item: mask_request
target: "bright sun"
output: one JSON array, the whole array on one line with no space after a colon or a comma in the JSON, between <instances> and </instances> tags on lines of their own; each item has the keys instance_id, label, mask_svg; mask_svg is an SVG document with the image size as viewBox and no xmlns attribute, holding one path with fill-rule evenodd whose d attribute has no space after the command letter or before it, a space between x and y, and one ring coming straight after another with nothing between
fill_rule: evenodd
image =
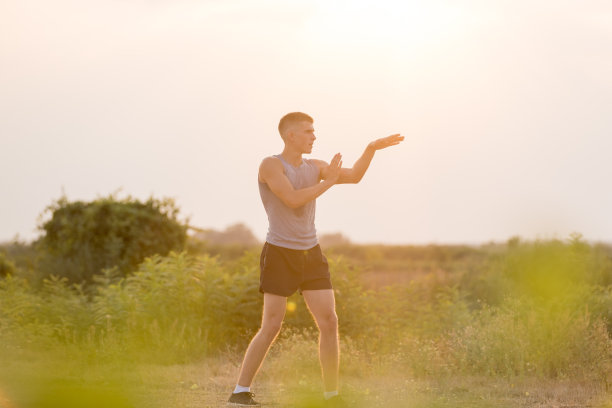
<instances>
[{"instance_id":1,"label":"bright sun","mask_svg":"<svg viewBox=\"0 0 612 408\"><path fill-rule=\"evenodd\" d=\"M447 3L435 0L426 2L389 0L367 1L363 0L337 1L317 0L317 13L313 15L306 27L306 34L310 40L318 44L325 44L361 47L370 45L380 47L394 47L401 46L411 48L425 47L453 34L461 24L465 15L464 11Z\"/></svg>"}]
</instances>

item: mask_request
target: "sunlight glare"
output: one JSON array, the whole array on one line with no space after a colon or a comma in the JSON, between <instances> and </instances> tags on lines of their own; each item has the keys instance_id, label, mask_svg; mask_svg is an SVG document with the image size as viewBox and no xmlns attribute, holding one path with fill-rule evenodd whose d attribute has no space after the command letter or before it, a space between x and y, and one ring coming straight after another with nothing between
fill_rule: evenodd
<instances>
[{"instance_id":1,"label":"sunlight glare","mask_svg":"<svg viewBox=\"0 0 612 408\"><path fill-rule=\"evenodd\" d=\"M306 34L309 39L318 43L334 45L339 43L348 46L361 47L365 45L391 47L399 45L410 47L423 47L439 41L455 32L460 25L465 14L463 10L440 1L424 2L409 1L399 2L388 0L383 0L375 2L366 0L329 2L318 0L317 12L306 26Z\"/></svg>"}]
</instances>

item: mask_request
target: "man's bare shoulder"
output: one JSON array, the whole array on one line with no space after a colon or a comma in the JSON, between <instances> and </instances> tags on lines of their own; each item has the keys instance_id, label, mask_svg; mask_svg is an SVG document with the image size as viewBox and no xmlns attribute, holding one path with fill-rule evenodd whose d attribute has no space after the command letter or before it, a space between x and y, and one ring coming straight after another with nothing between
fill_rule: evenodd
<instances>
[{"instance_id":1,"label":"man's bare shoulder","mask_svg":"<svg viewBox=\"0 0 612 408\"><path fill-rule=\"evenodd\" d=\"M262 165L266 164L267 165L271 165L268 163L281 163L281 159L276 156L268 156L264 158L261 163Z\"/></svg>"},{"instance_id":2,"label":"man's bare shoulder","mask_svg":"<svg viewBox=\"0 0 612 408\"><path fill-rule=\"evenodd\" d=\"M275 169L282 168L282 162L278 157L274 156L268 156L263 159L260 165L260 172L263 170L271 170Z\"/></svg>"},{"instance_id":3,"label":"man's bare shoulder","mask_svg":"<svg viewBox=\"0 0 612 408\"><path fill-rule=\"evenodd\" d=\"M258 178L260 182L265 183L266 176L279 171L283 172L283 166L281 161L278 157L272 156L268 156L263 159L260 165L258 174Z\"/></svg>"}]
</instances>

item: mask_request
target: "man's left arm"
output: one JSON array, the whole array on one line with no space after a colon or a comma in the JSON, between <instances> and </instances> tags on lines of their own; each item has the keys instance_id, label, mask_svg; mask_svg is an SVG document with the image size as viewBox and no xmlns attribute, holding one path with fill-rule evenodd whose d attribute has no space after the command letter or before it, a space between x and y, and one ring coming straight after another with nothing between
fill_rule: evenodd
<instances>
[{"instance_id":1,"label":"man's left arm","mask_svg":"<svg viewBox=\"0 0 612 408\"><path fill-rule=\"evenodd\" d=\"M369 143L361 157L355 162L352 168L342 168L340 171L340 175L337 184L350 183L357 183L362 179L368 168L373 158L376 151L392 146L396 145L405 139L399 134L395 134L384 138L381 138ZM321 169L321 178L326 180L327 172L327 167L325 164Z\"/></svg>"}]
</instances>

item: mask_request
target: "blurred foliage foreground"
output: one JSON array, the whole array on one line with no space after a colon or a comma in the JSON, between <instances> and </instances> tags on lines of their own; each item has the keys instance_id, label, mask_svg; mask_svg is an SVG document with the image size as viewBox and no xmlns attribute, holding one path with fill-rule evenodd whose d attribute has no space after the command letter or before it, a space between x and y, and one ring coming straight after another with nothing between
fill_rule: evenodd
<instances>
[{"instance_id":1,"label":"blurred foliage foreground","mask_svg":"<svg viewBox=\"0 0 612 408\"><path fill-rule=\"evenodd\" d=\"M335 289L341 336L343 366L346 371L355 366L361 372L390 373L421 378L462 375L519 376L596 381L606 385L612 369L612 323L612 261L604 246L594 246L575 238L568 241L527 242L511 241L500 250L473 249L483 255L451 273L425 273L402 285L390 285L375 290L366 288L360 278L360 265L349 264L340 256L330 257L331 274ZM32 350L95 362L114 364L122 362L173 364L222 355L241 356L248 342L260 325L262 296L258 291L258 251L250 251L235 260L206 255L171 252L168 256L149 256L133 272L125 276L114 269L105 269L87 289L57 277L46 278L42 286L31 286L26 278L10 273L0 280L0 358L4 358L5 377L11 358ZM299 350L301 339L309 343L317 338L313 323L300 295L291 298L277 347L293 350L287 358L306 359ZM316 356L309 354L313 367L317 365Z\"/></svg>"}]
</instances>

